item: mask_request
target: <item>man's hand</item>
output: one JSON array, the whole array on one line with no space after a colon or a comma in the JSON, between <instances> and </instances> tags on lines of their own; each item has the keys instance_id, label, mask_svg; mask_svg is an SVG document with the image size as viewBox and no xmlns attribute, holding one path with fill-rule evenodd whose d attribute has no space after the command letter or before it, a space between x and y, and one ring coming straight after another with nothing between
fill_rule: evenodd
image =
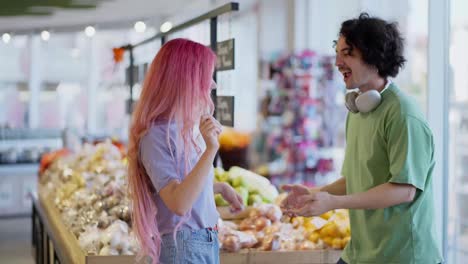
<instances>
[{"instance_id":1,"label":"man's hand","mask_svg":"<svg viewBox=\"0 0 468 264\"><path fill-rule=\"evenodd\" d=\"M285 213L294 216L303 216L308 217L313 216L317 216L334 209L337 209L333 198L334 196L326 192L317 192L314 193L302 195L297 198L297 207L290 208L285 210Z\"/></svg>"},{"instance_id":2,"label":"man's hand","mask_svg":"<svg viewBox=\"0 0 468 264\"><path fill-rule=\"evenodd\" d=\"M302 207L302 205L299 201L299 198L305 195L308 195L316 191L307 187L303 185L295 184L293 185L285 185L281 188L285 191L288 192L288 196L282 201L281 206L282 210L284 211L295 208L296 209Z\"/></svg>"}]
</instances>

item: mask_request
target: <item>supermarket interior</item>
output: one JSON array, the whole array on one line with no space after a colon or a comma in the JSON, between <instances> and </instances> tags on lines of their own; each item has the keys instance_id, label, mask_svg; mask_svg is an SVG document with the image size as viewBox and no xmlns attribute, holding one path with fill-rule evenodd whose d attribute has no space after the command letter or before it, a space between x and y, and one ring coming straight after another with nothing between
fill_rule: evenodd
<instances>
[{"instance_id":1,"label":"supermarket interior","mask_svg":"<svg viewBox=\"0 0 468 264\"><path fill-rule=\"evenodd\" d=\"M468 1L462 0L190 0L40 0L0 2L0 217L0 263L226 263L468 263L468 29ZM378 102L368 112L363 110L370 101L368 89L377 94Z\"/></svg>"}]
</instances>

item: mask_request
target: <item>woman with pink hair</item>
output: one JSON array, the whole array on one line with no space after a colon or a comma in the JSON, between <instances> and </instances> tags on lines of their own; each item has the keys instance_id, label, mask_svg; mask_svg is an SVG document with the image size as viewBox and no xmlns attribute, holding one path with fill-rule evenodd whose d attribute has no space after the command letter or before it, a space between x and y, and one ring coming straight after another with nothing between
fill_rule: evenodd
<instances>
[{"instance_id":1,"label":"woman with pink hair","mask_svg":"<svg viewBox=\"0 0 468 264\"><path fill-rule=\"evenodd\" d=\"M150 263L219 263L219 248L217 234L218 215L214 200L214 193L220 193L231 205L234 210L240 210L242 206L242 199L229 185L222 183L214 183L213 161L219 147L218 138L222 128L219 122L212 117L214 106L210 96L211 89L217 87L212 79L216 58L215 54L208 48L198 43L184 39L175 39L166 43L160 50L153 61L145 79L140 97L134 112L130 133L128 157L129 165L129 190L133 205L132 222L135 233L141 245L138 259L148 255L151 259Z\"/></svg>"}]
</instances>

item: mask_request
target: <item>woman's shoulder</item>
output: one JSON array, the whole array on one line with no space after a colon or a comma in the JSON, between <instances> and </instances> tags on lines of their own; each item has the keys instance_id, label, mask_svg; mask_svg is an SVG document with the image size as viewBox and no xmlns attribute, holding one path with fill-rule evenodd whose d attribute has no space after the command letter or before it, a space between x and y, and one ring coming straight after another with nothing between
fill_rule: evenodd
<instances>
[{"instance_id":1,"label":"woman's shoulder","mask_svg":"<svg viewBox=\"0 0 468 264\"><path fill-rule=\"evenodd\" d=\"M176 133L175 123L170 123L166 121L155 121L157 122L153 122L141 140L141 144L153 144L157 142L167 142L168 135L170 139L173 139Z\"/></svg>"}]
</instances>

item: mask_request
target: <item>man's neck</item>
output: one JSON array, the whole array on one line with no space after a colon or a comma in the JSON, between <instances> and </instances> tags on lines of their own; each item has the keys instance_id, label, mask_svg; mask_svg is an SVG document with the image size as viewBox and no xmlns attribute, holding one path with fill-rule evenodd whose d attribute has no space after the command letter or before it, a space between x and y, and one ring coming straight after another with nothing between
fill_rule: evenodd
<instances>
[{"instance_id":1,"label":"man's neck","mask_svg":"<svg viewBox=\"0 0 468 264\"><path fill-rule=\"evenodd\" d=\"M379 92L381 92L385 87L388 81L383 78L379 77L380 78L376 78L370 81L366 84L360 87L359 88L360 92L364 93L370 90L375 90Z\"/></svg>"}]
</instances>

